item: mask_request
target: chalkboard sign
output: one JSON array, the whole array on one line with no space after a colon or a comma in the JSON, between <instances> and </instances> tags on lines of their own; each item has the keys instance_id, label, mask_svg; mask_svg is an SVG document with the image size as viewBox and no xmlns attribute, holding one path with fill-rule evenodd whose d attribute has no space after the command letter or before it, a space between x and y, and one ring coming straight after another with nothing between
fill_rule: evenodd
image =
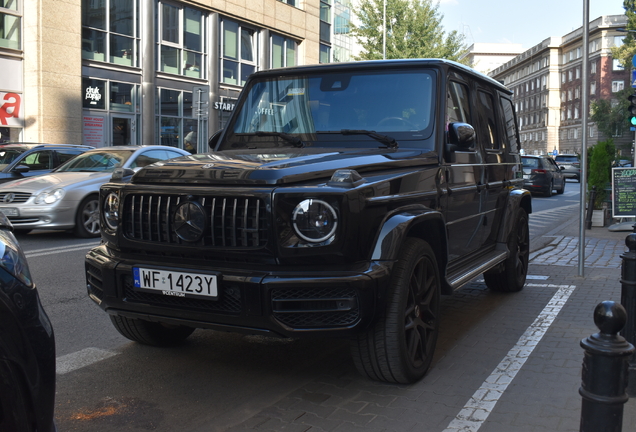
<instances>
[{"instance_id":1,"label":"chalkboard sign","mask_svg":"<svg viewBox=\"0 0 636 432\"><path fill-rule=\"evenodd\" d=\"M617 218L624 217L636 217L636 168L612 168L612 205L613 217Z\"/></svg>"}]
</instances>

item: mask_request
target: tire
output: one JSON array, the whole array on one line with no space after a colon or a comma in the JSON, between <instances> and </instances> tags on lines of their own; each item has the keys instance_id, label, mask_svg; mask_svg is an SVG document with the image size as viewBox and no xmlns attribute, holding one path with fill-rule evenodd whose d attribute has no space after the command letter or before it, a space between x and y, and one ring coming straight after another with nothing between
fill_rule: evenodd
<instances>
[{"instance_id":1,"label":"tire","mask_svg":"<svg viewBox=\"0 0 636 432\"><path fill-rule=\"evenodd\" d=\"M528 269L529 249L529 239L528 216L524 209L518 207L515 217L515 223L512 230L509 235L508 246L510 253L509 257L504 262L502 270L496 272L491 271L484 274L484 279L487 286L490 290L498 292L517 292L523 289L526 279Z\"/></svg>"},{"instance_id":2,"label":"tire","mask_svg":"<svg viewBox=\"0 0 636 432\"><path fill-rule=\"evenodd\" d=\"M0 362L0 430L5 431L22 431L26 432L35 431L34 417L30 402L30 398L28 388L21 378L23 376L18 369L4 360Z\"/></svg>"},{"instance_id":3,"label":"tire","mask_svg":"<svg viewBox=\"0 0 636 432\"><path fill-rule=\"evenodd\" d=\"M354 362L360 373L374 380L406 384L418 381L425 375L432 361L439 330L440 277L435 254L428 243L420 239L408 238L403 245L392 272L391 281L387 294L385 313L371 328L351 341L351 351Z\"/></svg>"},{"instance_id":4,"label":"tire","mask_svg":"<svg viewBox=\"0 0 636 432\"><path fill-rule=\"evenodd\" d=\"M74 235L84 238L98 237L100 236L99 215L99 206L98 195L91 195L83 199L78 208L75 219Z\"/></svg>"},{"instance_id":5,"label":"tire","mask_svg":"<svg viewBox=\"0 0 636 432\"><path fill-rule=\"evenodd\" d=\"M563 179L562 185L560 189L557 189L557 194L563 194L565 190L565 185L566 181L567 180Z\"/></svg>"},{"instance_id":6,"label":"tire","mask_svg":"<svg viewBox=\"0 0 636 432\"><path fill-rule=\"evenodd\" d=\"M551 197L553 192L554 186L553 181L550 181L550 183L547 190L544 195L547 197Z\"/></svg>"},{"instance_id":7,"label":"tire","mask_svg":"<svg viewBox=\"0 0 636 432\"><path fill-rule=\"evenodd\" d=\"M113 325L121 335L131 340L145 345L156 346L170 346L179 344L189 337L194 332L195 328L184 326L169 326L164 324L137 319L111 315L110 318Z\"/></svg>"}]
</instances>

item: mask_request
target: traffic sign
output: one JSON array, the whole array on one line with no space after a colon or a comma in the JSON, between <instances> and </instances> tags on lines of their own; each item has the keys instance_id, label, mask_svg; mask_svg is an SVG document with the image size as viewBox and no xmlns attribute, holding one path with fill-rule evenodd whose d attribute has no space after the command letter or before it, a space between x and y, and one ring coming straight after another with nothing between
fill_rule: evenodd
<instances>
[{"instance_id":1,"label":"traffic sign","mask_svg":"<svg viewBox=\"0 0 636 432\"><path fill-rule=\"evenodd\" d=\"M636 88L636 70L632 70L631 82L631 86L634 88Z\"/></svg>"},{"instance_id":2,"label":"traffic sign","mask_svg":"<svg viewBox=\"0 0 636 432\"><path fill-rule=\"evenodd\" d=\"M558 152L555 148L552 153L554 155L552 156L557 156L558 154Z\"/></svg>"}]
</instances>

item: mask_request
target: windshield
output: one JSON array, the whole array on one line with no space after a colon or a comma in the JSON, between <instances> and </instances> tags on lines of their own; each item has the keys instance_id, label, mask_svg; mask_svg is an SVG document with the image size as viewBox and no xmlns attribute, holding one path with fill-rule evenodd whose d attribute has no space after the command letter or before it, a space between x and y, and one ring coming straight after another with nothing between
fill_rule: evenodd
<instances>
[{"instance_id":1,"label":"windshield","mask_svg":"<svg viewBox=\"0 0 636 432\"><path fill-rule=\"evenodd\" d=\"M557 162L561 162L574 163L579 162L579 160L577 156L556 156L556 160Z\"/></svg>"},{"instance_id":2,"label":"windshield","mask_svg":"<svg viewBox=\"0 0 636 432\"><path fill-rule=\"evenodd\" d=\"M23 154L25 150L19 149L0 149L0 166L3 168L11 163L22 154Z\"/></svg>"},{"instance_id":3,"label":"windshield","mask_svg":"<svg viewBox=\"0 0 636 432\"><path fill-rule=\"evenodd\" d=\"M378 147L377 140L362 132L374 131L388 136L399 141L402 146L404 141L423 140L430 135L433 123L434 83L435 76L433 70L421 70L370 71L322 74L290 77L286 76L253 82L246 90L246 95L229 128L225 147L234 148L277 146L289 146L294 144L280 134L300 136L303 141L310 141L312 145L330 143L359 143L353 145L365 147ZM340 134L342 130L355 131L359 133Z\"/></svg>"},{"instance_id":4,"label":"windshield","mask_svg":"<svg viewBox=\"0 0 636 432\"><path fill-rule=\"evenodd\" d=\"M59 167L55 172L112 172L115 168L120 167L128 160L133 153L133 150L104 150L95 152L89 151L77 156Z\"/></svg>"}]
</instances>

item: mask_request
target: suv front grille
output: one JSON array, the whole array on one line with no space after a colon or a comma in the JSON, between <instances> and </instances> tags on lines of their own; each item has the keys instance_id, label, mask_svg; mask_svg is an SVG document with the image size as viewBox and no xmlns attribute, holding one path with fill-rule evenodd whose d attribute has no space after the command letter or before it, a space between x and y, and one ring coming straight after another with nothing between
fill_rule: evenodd
<instances>
[{"instance_id":1,"label":"suv front grille","mask_svg":"<svg viewBox=\"0 0 636 432\"><path fill-rule=\"evenodd\" d=\"M167 244L180 244L224 248L262 248L267 242L267 216L264 203L260 198L250 197L232 197L200 196L195 198L176 195L150 194L131 194L126 197L123 216L125 236L130 239ZM185 242L176 235L173 218L178 206L187 201L196 202L204 208L206 215L206 225L200 239L195 242Z\"/></svg>"}]
</instances>

